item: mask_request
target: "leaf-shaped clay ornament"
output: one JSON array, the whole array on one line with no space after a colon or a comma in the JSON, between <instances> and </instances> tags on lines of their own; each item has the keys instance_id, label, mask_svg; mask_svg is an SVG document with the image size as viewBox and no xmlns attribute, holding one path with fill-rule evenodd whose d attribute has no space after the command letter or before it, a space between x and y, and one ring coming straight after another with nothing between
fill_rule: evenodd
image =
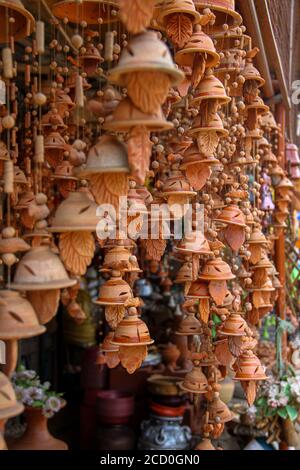
<instances>
[{"instance_id":1,"label":"leaf-shaped clay ornament","mask_svg":"<svg viewBox=\"0 0 300 470\"><path fill-rule=\"evenodd\" d=\"M117 0L119 7L119 15L121 20L124 24L129 32L133 34L137 34L140 33L149 26L154 13L155 0Z\"/></svg>"},{"instance_id":2,"label":"leaf-shaped clay ornament","mask_svg":"<svg viewBox=\"0 0 300 470\"><path fill-rule=\"evenodd\" d=\"M54 290L37 291L28 291L26 295L28 299L32 305L37 315L40 324L45 324L49 322L56 314L58 309L60 297L60 289L52 289Z\"/></svg>"},{"instance_id":3,"label":"leaf-shaped clay ornament","mask_svg":"<svg viewBox=\"0 0 300 470\"><path fill-rule=\"evenodd\" d=\"M114 306L105 306L105 318L107 322L112 330L115 330L122 319L124 318L125 314L125 307L122 305L116 305Z\"/></svg>"},{"instance_id":4,"label":"leaf-shaped clay ornament","mask_svg":"<svg viewBox=\"0 0 300 470\"><path fill-rule=\"evenodd\" d=\"M217 305L221 305L223 304L228 290L226 281L210 281L209 284L209 292L211 296Z\"/></svg>"},{"instance_id":5,"label":"leaf-shaped clay ornament","mask_svg":"<svg viewBox=\"0 0 300 470\"><path fill-rule=\"evenodd\" d=\"M189 165L186 170L186 175L188 179L189 182L194 189L196 191L200 191L205 185L207 181L210 177L212 172L211 169L208 164L204 164L198 163L193 165Z\"/></svg>"},{"instance_id":6,"label":"leaf-shaped clay ornament","mask_svg":"<svg viewBox=\"0 0 300 470\"><path fill-rule=\"evenodd\" d=\"M122 366L126 369L129 374L133 374L137 369L141 367L142 363L147 356L147 345L141 345L139 346L120 346L119 351L119 355Z\"/></svg>"},{"instance_id":7,"label":"leaf-shaped clay ornament","mask_svg":"<svg viewBox=\"0 0 300 470\"><path fill-rule=\"evenodd\" d=\"M186 43L188 42L192 35L193 31L193 23L191 17L187 15L180 13L175 13L168 16L165 27L166 27L166 31L167 35L172 42L179 48L183 48Z\"/></svg>"},{"instance_id":8,"label":"leaf-shaped clay ornament","mask_svg":"<svg viewBox=\"0 0 300 470\"><path fill-rule=\"evenodd\" d=\"M201 153L206 156L212 156L215 152L219 142L219 138L217 132L215 131L208 131L206 132L200 132L197 138L197 142L200 153Z\"/></svg>"},{"instance_id":9,"label":"leaf-shaped clay ornament","mask_svg":"<svg viewBox=\"0 0 300 470\"><path fill-rule=\"evenodd\" d=\"M132 178L139 184L145 184L146 175L149 170L150 160L152 149L152 143L150 139L150 133L145 127L139 126L141 127L136 127L131 130L129 136L127 143L128 145L128 160L131 172Z\"/></svg>"},{"instance_id":10,"label":"leaf-shaped clay ornament","mask_svg":"<svg viewBox=\"0 0 300 470\"><path fill-rule=\"evenodd\" d=\"M228 225L228 226L224 232L224 235L227 242L230 247L234 252L238 252L242 245L244 244L245 240L245 231L244 227L242 227L235 225Z\"/></svg>"},{"instance_id":11,"label":"leaf-shaped clay ornament","mask_svg":"<svg viewBox=\"0 0 300 470\"><path fill-rule=\"evenodd\" d=\"M143 72L134 72L126 74L126 86L128 94L135 106L145 113L150 114L157 112L162 104L166 101L171 85L170 77L166 74L161 72L154 72L147 71Z\"/></svg>"},{"instance_id":12,"label":"leaf-shaped clay ornament","mask_svg":"<svg viewBox=\"0 0 300 470\"><path fill-rule=\"evenodd\" d=\"M118 208L119 201L119 197L127 195L128 189L128 178L127 174L123 173L105 173L105 174L92 175L90 179L91 183L91 189L97 203L100 204L111 204Z\"/></svg>"},{"instance_id":13,"label":"leaf-shaped clay ornament","mask_svg":"<svg viewBox=\"0 0 300 470\"><path fill-rule=\"evenodd\" d=\"M210 307L209 309L210 304L209 303L209 299L203 298L205 299L199 299L199 304L198 308L200 320L206 324L208 323L209 319Z\"/></svg>"},{"instance_id":14,"label":"leaf-shaped clay ornament","mask_svg":"<svg viewBox=\"0 0 300 470\"><path fill-rule=\"evenodd\" d=\"M261 260L262 254L262 247L256 244L249 244L249 246L248 250L249 250L251 254L250 259L251 264L255 265L256 264Z\"/></svg>"}]
</instances>

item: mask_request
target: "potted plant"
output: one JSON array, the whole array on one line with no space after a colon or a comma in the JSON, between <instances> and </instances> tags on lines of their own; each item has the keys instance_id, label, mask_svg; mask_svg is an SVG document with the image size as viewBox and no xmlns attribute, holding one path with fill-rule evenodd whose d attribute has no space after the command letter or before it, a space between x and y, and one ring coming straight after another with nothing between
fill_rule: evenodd
<instances>
[{"instance_id":1,"label":"potted plant","mask_svg":"<svg viewBox=\"0 0 300 470\"><path fill-rule=\"evenodd\" d=\"M62 394L50 390L50 382L41 383L40 379L36 372L32 370L26 370L24 366L20 366L12 377L12 381L18 401L22 402L25 407L25 415L27 426L25 433L20 438L16 440L9 446L10 450L67 450L68 447L66 443L53 437L48 430L48 419L53 417L65 404L65 400L62 399Z\"/></svg>"}]
</instances>

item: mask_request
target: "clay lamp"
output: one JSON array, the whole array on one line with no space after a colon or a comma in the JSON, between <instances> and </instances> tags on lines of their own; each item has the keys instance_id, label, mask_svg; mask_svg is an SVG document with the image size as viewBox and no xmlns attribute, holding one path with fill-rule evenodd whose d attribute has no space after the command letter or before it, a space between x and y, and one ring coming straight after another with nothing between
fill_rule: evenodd
<instances>
[{"instance_id":1,"label":"clay lamp","mask_svg":"<svg viewBox=\"0 0 300 470\"><path fill-rule=\"evenodd\" d=\"M128 283L121 278L121 272L117 270L113 270L111 274L111 278L103 284L100 288L99 292L99 296L95 303L101 305L109 305L113 306L124 305L126 301L127 301L133 297L132 291Z\"/></svg>"},{"instance_id":2,"label":"clay lamp","mask_svg":"<svg viewBox=\"0 0 300 470\"><path fill-rule=\"evenodd\" d=\"M88 42L85 49L84 48L84 53L79 55L79 62L84 71L87 75L89 77L93 76L95 73L99 64L103 62L104 60L101 56L101 55L97 47L96 48L92 42Z\"/></svg>"},{"instance_id":3,"label":"clay lamp","mask_svg":"<svg viewBox=\"0 0 300 470\"><path fill-rule=\"evenodd\" d=\"M142 363L147 356L147 346L154 342L151 338L146 324L138 317L137 310L135 307L130 307L128 310L127 316L120 321L117 327L111 344L119 346L119 355L121 364L130 374L134 373L136 369L140 367Z\"/></svg>"},{"instance_id":4,"label":"clay lamp","mask_svg":"<svg viewBox=\"0 0 300 470\"><path fill-rule=\"evenodd\" d=\"M129 98L125 98L117 105L112 114L107 117L103 125L104 129L121 132L128 132L134 128L141 126L152 132L162 132L173 128L174 126L172 122L166 120L166 119L160 106L154 112L146 113L137 108Z\"/></svg>"},{"instance_id":5,"label":"clay lamp","mask_svg":"<svg viewBox=\"0 0 300 470\"><path fill-rule=\"evenodd\" d=\"M206 376L203 373L201 368L199 364L203 355L194 353L192 356L193 366L192 370L185 375L184 381L179 384L180 388L185 391L194 394L206 394L208 390L208 384Z\"/></svg>"},{"instance_id":6,"label":"clay lamp","mask_svg":"<svg viewBox=\"0 0 300 470\"><path fill-rule=\"evenodd\" d=\"M19 293L8 289L0 291L0 339L7 342L6 344L8 361L3 367L3 371L9 376L15 369L18 357L18 340L21 339L30 338L41 334L45 332L45 327L39 324L36 314L30 302Z\"/></svg>"},{"instance_id":7,"label":"clay lamp","mask_svg":"<svg viewBox=\"0 0 300 470\"><path fill-rule=\"evenodd\" d=\"M72 0L57 0L52 6L52 12L56 17L61 19L68 18L69 22L77 24L80 20L84 20L89 25L98 25L101 18L101 24L107 24L118 20L117 9L118 11L118 2L114 0L92 0L86 0L79 2Z\"/></svg>"},{"instance_id":8,"label":"clay lamp","mask_svg":"<svg viewBox=\"0 0 300 470\"><path fill-rule=\"evenodd\" d=\"M26 9L20 0L1 0L0 5L0 43L7 43L7 35L14 38L14 40L19 40L23 39L28 36L33 32L35 24L34 18L30 12ZM12 23L10 20L7 26L6 22L6 16L7 12L14 20Z\"/></svg>"},{"instance_id":9,"label":"clay lamp","mask_svg":"<svg viewBox=\"0 0 300 470\"><path fill-rule=\"evenodd\" d=\"M0 450L7 450L7 447L3 437L4 429L5 424L7 420L16 416L20 414L24 411L24 407L21 403L17 402L15 392L11 383L4 373L0 372Z\"/></svg>"},{"instance_id":10,"label":"clay lamp","mask_svg":"<svg viewBox=\"0 0 300 470\"><path fill-rule=\"evenodd\" d=\"M110 331L105 337L102 344L101 345L100 350L101 352L99 357L98 358L98 362L100 365L104 363L106 364L109 369L110 369L114 368L118 366L120 362L119 355L119 346L112 344L112 342L114 335L114 331Z\"/></svg>"},{"instance_id":11,"label":"clay lamp","mask_svg":"<svg viewBox=\"0 0 300 470\"><path fill-rule=\"evenodd\" d=\"M214 20L208 26L208 31L212 34L221 33L222 38L224 34L224 25L227 25L226 29L233 29L242 24L242 18L240 14L235 10L235 0L194 0L194 4L197 10L201 12L208 7L214 15Z\"/></svg>"},{"instance_id":12,"label":"clay lamp","mask_svg":"<svg viewBox=\"0 0 300 470\"><path fill-rule=\"evenodd\" d=\"M245 336L245 329L247 326L247 324L243 317L238 313L231 313L230 315L225 321L220 328L218 332L220 335L233 336Z\"/></svg>"}]
</instances>

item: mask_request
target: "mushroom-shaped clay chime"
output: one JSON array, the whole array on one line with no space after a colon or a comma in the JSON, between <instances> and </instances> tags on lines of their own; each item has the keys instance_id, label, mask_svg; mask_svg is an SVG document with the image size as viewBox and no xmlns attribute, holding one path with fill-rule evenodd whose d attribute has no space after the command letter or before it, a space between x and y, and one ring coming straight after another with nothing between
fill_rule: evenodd
<instances>
[{"instance_id":1,"label":"mushroom-shaped clay chime","mask_svg":"<svg viewBox=\"0 0 300 470\"><path fill-rule=\"evenodd\" d=\"M52 10L55 16L62 19L67 18L72 23L79 23L84 20L89 25L97 25L99 22L105 24L117 21L118 2L115 0L83 0L79 2L76 0L57 0L52 6Z\"/></svg>"},{"instance_id":2,"label":"mushroom-shaped clay chime","mask_svg":"<svg viewBox=\"0 0 300 470\"><path fill-rule=\"evenodd\" d=\"M224 261L220 258L215 258L217 259L210 260L205 264L201 273L198 278L205 281L208 281L209 285L209 292L211 296L217 305L222 305L227 293L227 285L226 281L234 279L236 277L232 273L229 265Z\"/></svg>"},{"instance_id":3,"label":"mushroom-shaped clay chime","mask_svg":"<svg viewBox=\"0 0 300 470\"><path fill-rule=\"evenodd\" d=\"M235 373L234 380L239 380L241 383L246 394L247 400L250 406L254 403L256 395L257 385L257 381L262 381L267 379L265 372L259 360L252 350L247 350L241 354L233 366Z\"/></svg>"},{"instance_id":4,"label":"mushroom-shaped clay chime","mask_svg":"<svg viewBox=\"0 0 300 470\"><path fill-rule=\"evenodd\" d=\"M140 367L143 361L147 356L147 346L154 342L150 337L148 329L146 325L138 316L137 309L131 306L128 310L127 315L118 325L111 341L113 345L117 345L119 348L119 356L121 364L130 374L134 373L136 369Z\"/></svg>"}]
</instances>

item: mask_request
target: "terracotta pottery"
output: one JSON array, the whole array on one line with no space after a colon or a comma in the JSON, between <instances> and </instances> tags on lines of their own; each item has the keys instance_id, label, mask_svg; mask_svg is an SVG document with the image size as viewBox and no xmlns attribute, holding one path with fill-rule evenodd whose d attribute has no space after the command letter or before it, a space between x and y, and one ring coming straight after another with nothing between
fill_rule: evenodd
<instances>
[{"instance_id":1,"label":"terracotta pottery","mask_svg":"<svg viewBox=\"0 0 300 470\"><path fill-rule=\"evenodd\" d=\"M44 141L45 157L48 163L54 168L62 163L64 157L64 153L66 148L66 143L63 137L56 131L52 131L45 139Z\"/></svg>"},{"instance_id":2,"label":"terracotta pottery","mask_svg":"<svg viewBox=\"0 0 300 470\"><path fill-rule=\"evenodd\" d=\"M285 145L286 151L286 156L287 160L291 165L292 166L296 166L300 165L300 160L299 153L297 145L296 145L292 143L286 143L286 147Z\"/></svg>"},{"instance_id":3,"label":"terracotta pottery","mask_svg":"<svg viewBox=\"0 0 300 470\"><path fill-rule=\"evenodd\" d=\"M212 156L208 156L202 155L199 151L198 147L194 142L184 153L183 159L180 168L185 170L191 166L199 164L205 164L211 166L220 164L219 160L215 158Z\"/></svg>"},{"instance_id":4,"label":"terracotta pottery","mask_svg":"<svg viewBox=\"0 0 300 470\"><path fill-rule=\"evenodd\" d=\"M249 114L251 110L255 110L258 116L266 114L269 110L269 106L265 105L261 97L259 96L257 96L250 104L246 106L246 112Z\"/></svg>"},{"instance_id":5,"label":"terracotta pottery","mask_svg":"<svg viewBox=\"0 0 300 470\"><path fill-rule=\"evenodd\" d=\"M57 208L53 219L51 225L48 229L51 232L62 232L60 233L73 232L90 231L95 232L100 219L96 214L98 205L90 199L87 194L81 191L77 191L75 192L71 192L68 196Z\"/></svg>"},{"instance_id":6,"label":"terracotta pottery","mask_svg":"<svg viewBox=\"0 0 300 470\"><path fill-rule=\"evenodd\" d=\"M227 96L224 86L220 80L209 70L200 82L191 101L191 105L195 106L200 104L204 100L212 100L220 105L224 105L230 102L231 98Z\"/></svg>"},{"instance_id":7,"label":"terracotta pottery","mask_svg":"<svg viewBox=\"0 0 300 470\"><path fill-rule=\"evenodd\" d=\"M178 377L162 375L156 374L152 374L147 380L147 388L150 394L156 396L177 397L183 393L179 385L179 384L182 379Z\"/></svg>"},{"instance_id":8,"label":"terracotta pottery","mask_svg":"<svg viewBox=\"0 0 300 470\"><path fill-rule=\"evenodd\" d=\"M175 334L181 336L190 336L197 335L202 333L202 328L201 324L197 318L195 317L195 313L193 312L187 312L186 315L181 321Z\"/></svg>"},{"instance_id":9,"label":"terracotta pottery","mask_svg":"<svg viewBox=\"0 0 300 470\"><path fill-rule=\"evenodd\" d=\"M63 131L67 127L64 123L63 117L59 114L57 109L53 108L45 114L42 117L41 123L44 131L47 135L51 131L54 126L60 131Z\"/></svg>"},{"instance_id":10,"label":"terracotta pottery","mask_svg":"<svg viewBox=\"0 0 300 470\"><path fill-rule=\"evenodd\" d=\"M175 278L174 283L181 283L192 282L194 279L193 275L193 271L192 262L190 261L186 261L178 271Z\"/></svg>"},{"instance_id":11,"label":"terracotta pottery","mask_svg":"<svg viewBox=\"0 0 300 470\"><path fill-rule=\"evenodd\" d=\"M10 340L24 338L22 339L29 338L41 334L45 332L45 327L39 324L37 318L36 314L32 306L28 300L20 295L20 293L9 290L0 290L0 338L3 340Z\"/></svg>"},{"instance_id":12,"label":"terracotta pottery","mask_svg":"<svg viewBox=\"0 0 300 470\"><path fill-rule=\"evenodd\" d=\"M168 343L162 350L162 356L163 360L167 367L167 368L175 370L177 366L177 362L181 355L180 351L176 345L171 343Z\"/></svg>"},{"instance_id":13,"label":"terracotta pottery","mask_svg":"<svg viewBox=\"0 0 300 470\"><path fill-rule=\"evenodd\" d=\"M49 451L54 450L68 450L68 445L64 442L53 437L48 430L48 419L43 414L41 409L27 407L25 410L25 417L27 424L26 431L22 437L11 443L8 450L45 450Z\"/></svg>"},{"instance_id":14,"label":"terracotta pottery","mask_svg":"<svg viewBox=\"0 0 300 470\"><path fill-rule=\"evenodd\" d=\"M73 0L57 0L52 6L52 10L55 16L62 19L67 18L72 23L77 23L83 20L87 22L88 25L97 25L99 22L100 17L104 25L118 20L117 14L113 15L112 10L118 11L118 2L114 0L84 0L77 5Z\"/></svg>"},{"instance_id":15,"label":"terracotta pottery","mask_svg":"<svg viewBox=\"0 0 300 470\"><path fill-rule=\"evenodd\" d=\"M132 291L128 283L122 279L120 271L116 271L112 270L112 277L101 286L99 292L99 296L95 303L102 305L123 305L129 299L133 297Z\"/></svg>"},{"instance_id":16,"label":"terracotta pottery","mask_svg":"<svg viewBox=\"0 0 300 470\"><path fill-rule=\"evenodd\" d=\"M243 317L238 313L231 313L231 314L225 321L221 327L219 331L220 334L230 336L244 336L245 334L245 329L247 326L247 324Z\"/></svg>"},{"instance_id":17,"label":"terracotta pottery","mask_svg":"<svg viewBox=\"0 0 300 470\"><path fill-rule=\"evenodd\" d=\"M247 243L250 244L265 245L268 243L266 238L259 227L255 227L252 232L249 240L247 240Z\"/></svg>"},{"instance_id":18,"label":"terracotta pottery","mask_svg":"<svg viewBox=\"0 0 300 470\"><path fill-rule=\"evenodd\" d=\"M23 257L18 264L16 270L11 287L12 289L29 291L34 290L47 290L72 286L76 284L76 279L70 279L59 257L46 245L42 245L40 246L32 247Z\"/></svg>"},{"instance_id":19,"label":"terracotta pottery","mask_svg":"<svg viewBox=\"0 0 300 470\"><path fill-rule=\"evenodd\" d=\"M128 315L124 319L120 321L114 334L114 337L111 344L122 346L130 346L149 345L154 342L150 337L148 329L146 325L138 316L136 308L132 307L128 309Z\"/></svg>"},{"instance_id":20,"label":"terracotta pottery","mask_svg":"<svg viewBox=\"0 0 300 470\"><path fill-rule=\"evenodd\" d=\"M203 394L207 393L207 389L208 385L207 380L205 376L202 371L201 367L199 366L197 361L194 361L194 365L191 371L186 374L184 381L180 383L180 387L185 391L195 394Z\"/></svg>"},{"instance_id":21,"label":"terracotta pottery","mask_svg":"<svg viewBox=\"0 0 300 470\"><path fill-rule=\"evenodd\" d=\"M160 106L154 113L146 113L137 108L129 98L124 98L114 110L113 114L107 117L103 126L107 130L122 132L129 132L133 127L143 126L148 130L154 132L161 132L173 128L173 123L166 120L166 119Z\"/></svg>"},{"instance_id":22,"label":"terracotta pottery","mask_svg":"<svg viewBox=\"0 0 300 470\"><path fill-rule=\"evenodd\" d=\"M250 350L249 350L242 353L234 364L235 375L233 380L246 381L258 381L267 379L264 369L261 364L260 361L254 353Z\"/></svg>"},{"instance_id":23,"label":"terracotta pottery","mask_svg":"<svg viewBox=\"0 0 300 470\"><path fill-rule=\"evenodd\" d=\"M234 205L229 205L231 206L226 206L221 212L215 220L214 218L215 221L224 223L229 225L233 225L241 227L245 227L246 225L245 217L242 211L240 210L238 206Z\"/></svg>"},{"instance_id":24,"label":"terracotta pottery","mask_svg":"<svg viewBox=\"0 0 300 470\"><path fill-rule=\"evenodd\" d=\"M128 173L129 171L126 146L115 137L109 135L105 135L100 137L96 145L91 148L85 165L77 170L76 173L80 178L88 178L94 175L104 173Z\"/></svg>"},{"instance_id":25,"label":"terracotta pottery","mask_svg":"<svg viewBox=\"0 0 300 470\"><path fill-rule=\"evenodd\" d=\"M34 28L35 22L34 18L29 11L25 9L24 5L22 4L21 0L0 0L0 43L6 43L7 39L6 26L6 12L10 10L10 14L14 19L15 21L9 25L9 34L14 37L15 40L23 39L31 34Z\"/></svg>"},{"instance_id":26,"label":"terracotta pottery","mask_svg":"<svg viewBox=\"0 0 300 470\"><path fill-rule=\"evenodd\" d=\"M233 415L225 403L221 400L219 396L218 396L214 398L212 402L210 402L208 407L209 413L209 422L212 423L218 423L216 424L222 423L222 424L230 421L233 419Z\"/></svg>"},{"instance_id":27,"label":"terracotta pottery","mask_svg":"<svg viewBox=\"0 0 300 470\"><path fill-rule=\"evenodd\" d=\"M236 277L232 273L229 265L220 258L218 258L211 260L207 261L203 268L202 273L199 275L199 279L203 280L212 281L217 281L234 279Z\"/></svg>"},{"instance_id":28,"label":"terracotta pottery","mask_svg":"<svg viewBox=\"0 0 300 470\"><path fill-rule=\"evenodd\" d=\"M249 81L255 81L260 89L265 83L265 81L261 76L259 72L254 66L252 62L252 60L247 60L247 62L244 69L243 69L241 73L243 77L244 77L246 82Z\"/></svg>"},{"instance_id":29,"label":"terracotta pottery","mask_svg":"<svg viewBox=\"0 0 300 470\"><path fill-rule=\"evenodd\" d=\"M56 166L54 174L52 178L56 180L71 180L76 181L79 179L74 176L73 175L73 166L69 161L65 160L61 163L61 164Z\"/></svg>"},{"instance_id":30,"label":"terracotta pottery","mask_svg":"<svg viewBox=\"0 0 300 470\"><path fill-rule=\"evenodd\" d=\"M10 381L7 376L0 372L0 420L6 420L22 413L24 409L23 405L17 401L13 387ZM0 319L2 316L0 312Z\"/></svg>"},{"instance_id":31,"label":"terracotta pottery","mask_svg":"<svg viewBox=\"0 0 300 470\"><path fill-rule=\"evenodd\" d=\"M97 397L96 408L97 416L100 422L106 424L127 424L134 411L134 407L135 407L133 395L115 390L102 390L97 393Z\"/></svg>"},{"instance_id":32,"label":"terracotta pottery","mask_svg":"<svg viewBox=\"0 0 300 470\"><path fill-rule=\"evenodd\" d=\"M180 14L189 16L194 23L198 23L200 18L200 14L196 11L193 0L161 0L157 3L156 7L159 11L158 16L158 20L159 24L165 25L168 21L168 16L176 14Z\"/></svg>"},{"instance_id":33,"label":"terracotta pottery","mask_svg":"<svg viewBox=\"0 0 300 470\"><path fill-rule=\"evenodd\" d=\"M186 296L186 298L197 299L209 299L210 297L209 291L208 288L208 284L204 282L201 280L197 280L191 283L191 285Z\"/></svg>"},{"instance_id":34,"label":"terracotta pottery","mask_svg":"<svg viewBox=\"0 0 300 470\"><path fill-rule=\"evenodd\" d=\"M110 81L121 86L126 86L127 81L126 80L127 75L133 72L161 72L168 75L171 81L171 85L175 85L184 79L184 74L178 69L175 66L168 48L163 42L159 40L157 34L153 31L147 31L135 36L129 41L128 46L123 49L117 66L110 70L108 77Z\"/></svg>"},{"instance_id":35,"label":"terracotta pottery","mask_svg":"<svg viewBox=\"0 0 300 470\"><path fill-rule=\"evenodd\" d=\"M206 58L205 67L210 68L215 67L218 63L220 59L219 55L216 51L213 42L211 38L203 32L201 27L199 24L194 27L194 32L189 41L185 44L184 48L178 51L175 55L175 61L178 65L188 67L192 67L194 63L194 58L196 54L204 54Z\"/></svg>"},{"instance_id":36,"label":"terracotta pottery","mask_svg":"<svg viewBox=\"0 0 300 470\"><path fill-rule=\"evenodd\" d=\"M186 406L185 405L179 406L170 406L164 405L151 401L150 402L149 407L151 411L152 412L159 416L170 417L176 417L183 416L186 410Z\"/></svg>"}]
</instances>

